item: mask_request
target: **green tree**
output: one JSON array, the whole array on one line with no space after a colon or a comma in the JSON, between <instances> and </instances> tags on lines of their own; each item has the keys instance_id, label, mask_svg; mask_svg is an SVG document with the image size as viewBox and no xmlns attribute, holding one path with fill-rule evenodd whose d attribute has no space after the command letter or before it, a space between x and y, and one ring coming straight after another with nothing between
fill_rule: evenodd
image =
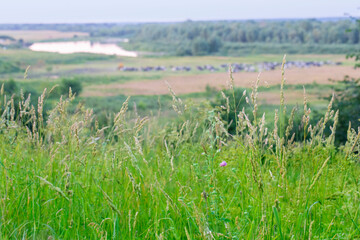
<instances>
[{"instance_id":1,"label":"green tree","mask_svg":"<svg viewBox=\"0 0 360 240\"><path fill-rule=\"evenodd\" d=\"M334 101L334 109L339 109L339 119L336 131L336 143L344 143L347 139L347 131L349 127L349 124L351 124L351 128L356 129L360 126L360 120L359 122L360 117L359 112L360 114L360 79L351 79L347 76L344 80L339 83L335 90L335 95L336 97Z\"/></svg>"},{"instance_id":2,"label":"green tree","mask_svg":"<svg viewBox=\"0 0 360 240\"><path fill-rule=\"evenodd\" d=\"M360 79L350 79L349 77L345 77L345 79L339 83L339 85L335 89L336 97L334 103L334 108L339 110L339 119L336 134L336 142L340 143L344 143L347 139L347 131L350 125L353 129L357 129L360 125L360 88ZM346 57L355 58L355 67L360 67L360 52L354 52ZM357 20L358 28L360 28L360 22L358 18Z\"/></svg>"},{"instance_id":3,"label":"green tree","mask_svg":"<svg viewBox=\"0 0 360 240\"><path fill-rule=\"evenodd\" d=\"M205 40L201 38L197 38L193 43L192 48L192 55L198 56L201 55L205 55L209 53L209 43Z\"/></svg>"},{"instance_id":4,"label":"green tree","mask_svg":"<svg viewBox=\"0 0 360 240\"><path fill-rule=\"evenodd\" d=\"M356 62L355 65L356 68L360 67L360 51L358 51L347 55L347 58L354 58ZM360 23L360 19L356 19L357 25L357 29L350 30L356 34L357 32L357 36L354 36L355 40L355 41L359 42L359 35Z\"/></svg>"},{"instance_id":5,"label":"green tree","mask_svg":"<svg viewBox=\"0 0 360 240\"><path fill-rule=\"evenodd\" d=\"M209 53L213 53L218 52L222 45L222 42L220 38L216 36L212 37L209 41L209 50L208 48Z\"/></svg>"}]
</instances>

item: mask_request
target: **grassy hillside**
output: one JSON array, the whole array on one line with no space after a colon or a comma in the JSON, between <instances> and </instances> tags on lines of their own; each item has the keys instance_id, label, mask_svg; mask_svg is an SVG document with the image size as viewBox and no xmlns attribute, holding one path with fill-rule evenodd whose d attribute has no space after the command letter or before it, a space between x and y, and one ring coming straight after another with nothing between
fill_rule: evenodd
<instances>
[{"instance_id":1,"label":"grassy hillside","mask_svg":"<svg viewBox=\"0 0 360 240\"><path fill-rule=\"evenodd\" d=\"M275 111L272 129L268 128L269 119L258 110L258 88L256 83L249 95L245 93L235 102L231 101L233 84L227 94L223 94L224 105L215 108L206 102L183 101L172 93L172 106L177 117L162 121L155 116L141 117L134 111L128 112L129 99L125 100L119 112L108 117L108 127L99 128L97 117L80 103L75 109L70 106L75 100L70 91L69 97L62 97L51 111L43 111L51 91L47 90L39 97L37 107L31 107L25 95L18 104L1 90L0 103L2 114L0 118L0 238L69 239L295 239L360 239L359 202L359 131L349 130L347 143L338 149L333 143L338 114L331 101L323 118L316 124L311 124L311 111L305 96L303 106L287 115L282 91L280 109ZM235 108L236 133L230 135L227 130L231 123L226 120ZM298 125L294 117L299 115L301 120ZM248 106L243 112L238 104Z\"/></svg>"}]
</instances>

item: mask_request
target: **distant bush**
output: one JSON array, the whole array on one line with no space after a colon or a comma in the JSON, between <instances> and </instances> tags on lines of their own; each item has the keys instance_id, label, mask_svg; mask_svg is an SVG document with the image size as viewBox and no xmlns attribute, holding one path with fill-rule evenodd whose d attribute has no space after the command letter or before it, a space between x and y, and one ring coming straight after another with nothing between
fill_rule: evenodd
<instances>
[{"instance_id":1,"label":"distant bush","mask_svg":"<svg viewBox=\"0 0 360 240\"><path fill-rule=\"evenodd\" d=\"M71 88L72 93L78 95L82 92L83 88L81 83L78 79L74 78L70 78L68 79L62 79L61 83L59 87L59 90L62 95L65 95L69 93L69 89Z\"/></svg>"},{"instance_id":2,"label":"distant bush","mask_svg":"<svg viewBox=\"0 0 360 240\"><path fill-rule=\"evenodd\" d=\"M4 92L8 94L13 94L17 92L18 88L17 83L13 80L15 79L10 79L4 82L0 82L0 88L4 83Z\"/></svg>"},{"instance_id":3,"label":"distant bush","mask_svg":"<svg viewBox=\"0 0 360 240\"><path fill-rule=\"evenodd\" d=\"M222 47L222 43L221 39L215 36L207 40L203 38L199 38L195 39L192 43L192 50L191 55L206 55L218 52L221 47Z\"/></svg>"},{"instance_id":4,"label":"distant bush","mask_svg":"<svg viewBox=\"0 0 360 240\"><path fill-rule=\"evenodd\" d=\"M183 46L181 46L177 48L175 55L180 56L191 56L192 54L192 53L191 49Z\"/></svg>"}]
</instances>

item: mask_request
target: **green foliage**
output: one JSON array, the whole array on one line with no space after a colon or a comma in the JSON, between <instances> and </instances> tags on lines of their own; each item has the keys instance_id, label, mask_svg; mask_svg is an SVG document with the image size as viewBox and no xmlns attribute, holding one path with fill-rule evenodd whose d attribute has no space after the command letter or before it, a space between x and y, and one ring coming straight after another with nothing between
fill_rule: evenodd
<instances>
[{"instance_id":1,"label":"green foliage","mask_svg":"<svg viewBox=\"0 0 360 240\"><path fill-rule=\"evenodd\" d=\"M334 108L339 110L340 113L339 118L339 122L337 128L336 136L336 140L338 143L342 143L346 142L347 138L347 132L350 123L352 128L357 129L360 125L360 114L359 116L360 110L360 79L355 79L347 77L342 81L334 88L336 97L334 103Z\"/></svg>"},{"instance_id":2,"label":"green foliage","mask_svg":"<svg viewBox=\"0 0 360 240\"><path fill-rule=\"evenodd\" d=\"M295 53L351 53L351 51L359 42L359 32L355 31L348 33L344 31L355 26L354 21L349 20L327 21L309 20L285 21L231 21L197 22L189 21L181 23L126 25L112 28L95 34L99 34L105 36L122 36L116 29L125 29L132 30L131 41L130 47L146 42L145 50L152 51L160 51L183 56L190 55L189 46L191 44L191 55L218 54L240 55L252 53L276 53L280 52ZM173 49L177 49L176 53Z\"/></svg>"},{"instance_id":3,"label":"green foliage","mask_svg":"<svg viewBox=\"0 0 360 240\"><path fill-rule=\"evenodd\" d=\"M13 118L19 118L20 112L21 111L20 106L18 103L26 101L29 106L34 106L34 110L36 110L38 106L37 104L37 100L40 94L34 90L30 88L23 90L21 85L13 79L10 79L6 81L0 82L0 88L2 88L3 93L1 95L6 97L0 100L0 103L8 98L10 99L6 106L6 104L0 105L0 113L3 114L7 112L12 114ZM22 124L30 129L34 126L28 125L29 116L26 116L21 120ZM43 106L44 110L51 108L51 104L45 103ZM46 118L46 114L44 114L44 118ZM28 97L31 96L31 98Z\"/></svg>"},{"instance_id":4,"label":"green foliage","mask_svg":"<svg viewBox=\"0 0 360 240\"><path fill-rule=\"evenodd\" d=\"M132 39L137 40L143 39L147 36L149 41L155 41L164 39L173 40L179 38L182 40L194 40L199 37L206 40L212 37L217 37L223 41L228 42L262 42L285 43L318 43L322 44L337 43L346 43L353 44L359 43L358 32L354 32L350 34L345 33L346 29L351 28L355 25L354 21L348 20L327 21L311 20L280 20L278 21L224 21L202 22L189 21L181 23L147 24L129 25L124 25L112 28L107 28L102 32L94 33L101 36L125 36L121 32L117 32L115 28L122 29L133 29Z\"/></svg>"},{"instance_id":5,"label":"green foliage","mask_svg":"<svg viewBox=\"0 0 360 240\"><path fill-rule=\"evenodd\" d=\"M64 64L68 65L72 64L76 64L85 63L91 61L98 61L114 59L115 56L104 55L98 54L80 53L72 54L63 54L40 52L35 52L25 49L19 49L15 50L9 50L10 54L5 54L1 56L0 63L0 69L1 67L1 63L4 62L12 63L13 65L17 65L17 64L25 66L32 65L45 65ZM19 71L24 71L23 69Z\"/></svg>"},{"instance_id":6,"label":"green foliage","mask_svg":"<svg viewBox=\"0 0 360 240\"><path fill-rule=\"evenodd\" d=\"M171 110L171 97L166 95L162 96L133 96L130 100L128 104L130 111L135 112L141 116L148 115L157 115L159 111L165 112ZM88 97L85 101L85 105L93 110L96 115L98 122L100 126L106 126L109 121L108 117L110 113L118 112L122 104L128 97L124 95L116 95L118 96L106 97Z\"/></svg>"},{"instance_id":7,"label":"green foliage","mask_svg":"<svg viewBox=\"0 0 360 240\"><path fill-rule=\"evenodd\" d=\"M9 95L16 94L18 91L18 86L16 82L15 83L14 79L9 79L9 80L2 82L0 82L0 86L4 85L4 92L8 94Z\"/></svg>"},{"instance_id":8,"label":"green foliage","mask_svg":"<svg viewBox=\"0 0 360 240\"><path fill-rule=\"evenodd\" d=\"M356 68L360 67L360 50L358 49L354 51L347 55L347 58L354 58L356 63L355 62L355 66ZM355 41L359 42L360 24L360 19L356 19L357 25L357 27L353 29L350 29L349 32L353 34Z\"/></svg>"},{"instance_id":9,"label":"green foliage","mask_svg":"<svg viewBox=\"0 0 360 240\"><path fill-rule=\"evenodd\" d=\"M5 60L0 59L0 74L9 73L14 73L21 72L22 70L18 65L11 62L9 62Z\"/></svg>"},{"instance_id":10,"label":"green foliage","mask_svg":"<svg viewBox=\"0 0 360 240\"><path fill-rule=\"evenodd\" d=\"M69 94L69 89L71 88L72 93L78 95L82 92L83 89L82 84L77 78L65 78L63 79L62 79L59 87L60 93L60 94L64 95Z\"/></svg>"},{"instance_id":11,"label":"green foliage","mask_svg":"<svg viewBox=\"0 0 360 240\"><path fill-rule=\"evenodd\" d=\"M195 40L194 41L192 47L192 55L197 55L199 56L208 54L209 50L209 44L206 40L199 38Z\"/></svg>"},{"instance_id":12,"label":"green foliage","mask_svg":"<svg viewBox=\"0 0 360 240\"><path fill-rule=\"evenodd\" d=\"M233 56L242 55L260 54L264 53L271 54L277 54L280 52L285 52L289 54L324 54L328 53L337 54L344 54L353 52L355 48L355 50L360 50L360 45L340 44L316 44L312 43L306 44L277 43L276 43L225 43L222 48L220 53L223 55Z\"/></svg>"},{"instance_id":13,"label":"green foliage","mask_svg":"<svg viewBox=\"0 0 360 240\"><path fill-rule=\"evenodd\" d=\"M129 38L131 42L120 44L126 48L140 51L163 52L168 54L181 56L210 54L217 55L221 54L238 55L253 53L269 54L282 52L291 53L332 53L337 54L352 53L354 48L359 49L360 34L355 20L329 19L309 19L305 20L297 20L221 21L189 21L177 23L111 24L84 24L32 25L0 25L0 29L47 29L65 31L80 31L89 32L92 37L104 37ZM355 29L346 33L345 29Z\"/></svg>"},{"instance_id":14,"label":"green foliage","mask_svg":"<svg viewBox=\"0 0 360 240\"><path fill-rule=\"evenodd\" d=\"M220 38L216 36L215 36L211 38L210 37L209 44L209 48L208 52L211 53L215 53L219 51L222 46L222 42Z\"/></svg>"},{"instance_id":15,"label":"green foliage","mask_svg":"<svg viewBox=\"0 0 360 240\"><path fill-rule=\"evenodd\" d=\"M360 109L360 79L350 79L347 75L344 80L340 82L338 86L335 88L336 98L334 104L335 108L340 110L338 132L337 130L336 137L336 141L339 143L344 143L347 139L347 133L349 126L356 129L360 126L360 115L359 117ZM354 48L353 52L347 55L347 58L355 58L355 68L360 67L360 50ZM351 33L356 36L357 41L359 40L358 36L360 27L360 20L356 19L357 24L356 28L349 31Z\"/></svg>"},{"instance_id":16,"label":"green foliage","mask_svg":"<svg viewBox=\"0 0 360 240\"><path fill-rule=\"evenodd\" d=\"M183 46L179 46L176 50L176 53L174 53L178 56L191 56L192 54L192 52L190 48L188 47Z\"/></svg>"},{"instance_id":17,"label":"green foliage","mask_svg":"<svg viewBox=\"0 0 360 240\"><path fill-rule=\"evenodd\" d=\"M226 123L227 129L230 134L236 134L237 114L244 109L248 114L250 106L246 101L248 97L245 89L241 88L235 88L234 91L230 90L223 90L223 94L219 92L212 102L212 106L218 109L221 113L221 119ZM254 119L251 116L250 119Z\"/></svg>"},{"instance_id":18,"label":"green foliage","mask_svg":"<svg viewBox=\"0 0 360 240\"><path fill-rule=\"evenodd\" d=\"M8 99L6 103L1 102L0 106L9 106L0 117L0 220L0 238L5 239L17 238L50 239L252 239L260 236L264 239L330 239L336 236L340 239L356 239L360 237L358 213L358 188L360 169L356 154L360 145L358 132L353 133L343 148L336 149L331 136L326 137L321 134L321 122L310 129L304 125L302 131L308 131L310 138L302 142L289 142L274 131L266 131L262 119L238 118L239 130L238 134L230 136L217 116L221 112L205 103L190 104L173 95L173 104L178 116L162 125L157 118L147 119L127 111L131 100L125 99L117 114L108 115L108 127L101 128L91 110L85 109L81 103L74 109L69 109L75 99L63 97L49 113L46 122L42 117L45 112L42 108L47 95L36 103L38 107L35 112L24 100L18 103L23 113L13 118L12 101L1 93L0 100ZM285 126L277 124L279 131L285 131ZM222 161L227 161L227 166L219 167Z\"/></svg>"},{"instance_id":19,"label":"green foliage","mask_svg":"<svg viewBox=\"0 0 360 240\"><path fill-rule=\"evenodd\" d=\"M210 54L215 53L219 51L222 45L221 39L217 37L212 37L212 38L208 40L198 37L192 43L192 48L191 55L198 56Z\"/></svg>"}]
</instances>

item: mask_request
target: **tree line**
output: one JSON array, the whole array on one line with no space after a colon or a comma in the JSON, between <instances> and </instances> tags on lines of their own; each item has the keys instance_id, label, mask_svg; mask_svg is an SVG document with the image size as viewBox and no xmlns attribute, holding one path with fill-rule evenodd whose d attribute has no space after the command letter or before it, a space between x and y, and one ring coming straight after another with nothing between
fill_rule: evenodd
<instances>
[{"instance_id":1,"label":"tree line","mask_svg":"<svg viewBox=\"0 0 360 240\"><path fill-rule=\"evenodd\" d=\"M313 19L311 20L249 21L229 21L197 22L189 21L178 23L168 23L138 24L119 26L114 26L100 29L89 33L93 36L124 37L129 37L131 40L130 47L142 50L172 52L178 55L201 55L212 54L238 48L239 46L259 43L268 45L271 48L276 45L278 46L291 45L297 48L304 46L317 46L328 47L323 52L337 53L332 45L358 45L360 42L360 33L358 28L356 28L356 22L350 19L346 20L338 20L326 21ZM312 52L315 47L308 47ZM270 50L263 49L265 52Z\"/></svg>"},{"instance_id":2,"label":"tree line","mask_svg":"<svg viewBox=\"0 0 360 240\"><path fill-rule=\"evenodd\" d=\"M236 51L240 48L247 48L250 46L257 53L258 44L261 44L261 53L272 53L272 51L285 50L292 53L306 53L310 51L313 53L347 53L343 51L351 51L354 46L359 47L360 39L360 32L356 25L356 21L352 19L307 19L305 20L264 20L232 21L193 21L189 20L184 22L168 23L126 23L120 24L116 23L90 24L26 24L22 25L6 24L0 25L0 29L54 30L65 31L78 31L89 32L91 37L111 37L130 38L130 43L124 46L129 49L144 51L165 52L177 55L192 55L225 54L232 51ZM286 46L285 49L278 46Z\"/></svg>"}]
</instances>

